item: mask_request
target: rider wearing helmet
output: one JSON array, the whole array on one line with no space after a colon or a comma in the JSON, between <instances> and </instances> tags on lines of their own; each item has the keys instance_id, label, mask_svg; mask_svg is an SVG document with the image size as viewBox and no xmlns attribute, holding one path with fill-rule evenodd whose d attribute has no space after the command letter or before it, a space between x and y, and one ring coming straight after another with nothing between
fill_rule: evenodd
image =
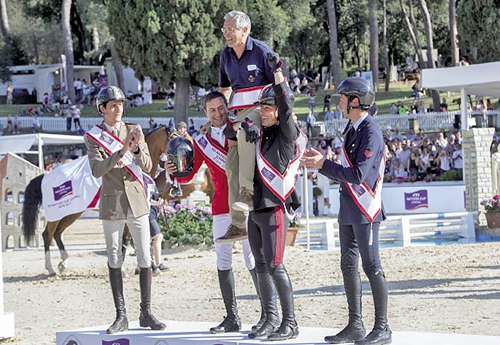
<instances>
[{"instance_id":1,"label":"rider wearing helmet","mask_svg":"<svg viewBox=\"0 0 500 345\"><path fill-rule=\"evenodd\" d=\"M103 112L100 107L102 104L105 109L107 104L107 103L112 100L120 100L124 102L126 98L123 92L119 87L113 86L108 86L100 90L96 98L96 105L98 112L102 114Z\"/></svg>"},{"instance_id":2,"label":"rider wearing helmet","mask_svg":"<svg viewBox=\"0 0 500 345\"><path fill-rule=\"evenodd\" d=\"M347 113L349 113L351 109L359 109L368 110L375 100L375 93L373 89L372 85L369 81L364 78L358 77L352 77L346 79L342 81L337 90L337 94L342 95L346 95L348 99ZM355 98L359 98L359 105L351 105L351 101Z\"/></svg>"},{"instance_id":3,"label":"rider wearing helmet","mask_svg":"<svg viewBox=\"0 0 500 345\"><path fill-rule=\"evenodd\" d=\"M165 324L157 320L151 313L151 294L152 276L150 252L150 234L149 219L150 207L148 203L148 196L145 192L143 174L152 171L152 163L148 147L145 141L142 129L139 125L122 121L124 97L123 93L117 86L109 86L102 89L97 96L97 110L104 115L102 123L93 127L84 137L91 169L93 176L97 178L102 177L102 187L100 193L100 202L99 217L102 221L107 251L109 278L116 311L116 317L114 323L106 330L108 334L120 333L129 329L124 300L122 272L123 259L121 254L123 229L126 224L130 230L135 245L139 270L140 293L141 297L139 323L140 327L148 327L154 330L161 330L165 328Z\"/></svg>"},{"instance_id":4,"label":"rider wearing helmet","mask_svg":"<svg viewBox=\"0 0 500 345\"><path fill-rule=\"evenodd\" d=\"M336 335L325 337L325 341L332 344L353 343L367 345L379 345L392 343L392 333L387 322L388 291L385 277L380 260L378 238L380 221L386 219L381 198L383 173L385 164L384 142L380 128L367 111L376 98L371 83L363 78L353 77L344 80L337 89L340 96L339 107L352 124L348 128L341 157L341 165L325 159L321 153L311 148L304 155L301 161L305 167L320 169L320 173L331 179L341 182L340 193L340 207L338 215L341 253L340 263L348 305L348 325ZM361 295L362 287L359 271L359 256L362 260L362 267L370 282L375 310L375 323L372 331L367 335L362 321Z\"/></svg>"}]
</instances>

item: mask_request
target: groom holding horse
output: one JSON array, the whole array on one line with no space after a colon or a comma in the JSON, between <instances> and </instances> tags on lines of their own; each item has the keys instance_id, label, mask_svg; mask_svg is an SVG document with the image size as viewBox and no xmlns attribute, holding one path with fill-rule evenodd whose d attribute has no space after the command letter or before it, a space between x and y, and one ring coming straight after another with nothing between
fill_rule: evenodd
<instances>
[{"instance_id":1,"label":"groom holding horse","mask_svg":"<svg viewBox=\"0 0 500 345\"><path fill-rule=\"evenodd\" d=\"M97 96L96 104L99 112L103 114L104 120L100 125L94 126L84 137L92 173L97 178L102 176L102 188L100 194L100 206L99 217L102 221L107 249L109 276L116 312L116 318L113 324L107 329L107 333L112 334L128 330L128 325L123 294L123 283L121 271L122 261L121 250L124 225L128 225L135 245L139 268L141 297L139 322L141 327L149 327L154 330L161 330L167 327L153 316L150 309L152 272L149 251L150 235L148 218L150 210L146 192L148 183L153 181L143 172L151 172L152 162L140 125L122 122L125 96L120 88L113 86L109 86L102 89Z\"/></svg>"}]
</instances>

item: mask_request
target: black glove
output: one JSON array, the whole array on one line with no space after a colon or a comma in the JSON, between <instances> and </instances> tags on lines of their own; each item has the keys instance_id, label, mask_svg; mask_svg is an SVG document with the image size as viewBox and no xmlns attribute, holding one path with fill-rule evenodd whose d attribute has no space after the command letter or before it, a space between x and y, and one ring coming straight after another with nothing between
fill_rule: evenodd
<instances>
[{"instance_id":1,"label":"black glove","mask_svg":"<svg viewBox=\"0 0 500 345\"><path fill-rule=\"evenodd\" d=\"M273 73L280 69L282 65L282 62L279 57L279 54L275 52L271 51L270 50L267 54L267 57L268 63L271 68Z\"/></svg>"},{"instance_id":2,"label":"black glove","mask_svg":"<svg viewBox=\"0 0 500 345\"><path fill-rule=\"evenodd\" d=\"M255 143L260 136L260 129L255 125L253 121L248 118L245 118L245 121L240 124L241 128L243 128L246 134L246 141L251 143Z\"/></svg>"}]
</instances>

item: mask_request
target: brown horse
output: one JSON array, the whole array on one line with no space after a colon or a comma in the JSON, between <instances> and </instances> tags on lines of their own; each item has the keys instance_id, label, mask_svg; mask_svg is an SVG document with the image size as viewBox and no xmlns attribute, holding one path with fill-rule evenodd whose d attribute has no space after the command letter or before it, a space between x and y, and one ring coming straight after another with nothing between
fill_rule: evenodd
<instances>
[{"instance_id":1,"label":"brown horse","mask_svg":"<svg viewBox=\"0 0 500 345\"><path fill-rule=\"evenodd\" d=\"M54 239L60 251L61 261L58 265L59 272L63 273L67 267L68 252L67 253L61 236L63 232L81 216L83 212L68 215L57 221L47 222L45 229L42 235L44 243L45 257L45 266L51 276L57 275L52 266L50 256L50 245ZM25 200L23 204L23 233L28 243L31 243L35 236L36 226L40 207L42 203L42 193L41 186L44 175L42 174L31 180L25 190ZM164 125L145 135L145 139L152 158L153 167L150 172L151 176L155 176L157 169L160 155L166 152L170 138L168 131ZM174 198L170 196L169 191L172 186L166 181L165 174L160 174L155 181L162 197L166 200L180 199L188 196L195 188L194 184L181 185L182 195L178 197ZM207 168L205 175L206 180L201 189L204 191L212 198L214 191L213 180ZM122 241L125 245L128 234L128 229L126 225ZM124 250L121 254L125 255Z\"/></svg>"}]
</instances>

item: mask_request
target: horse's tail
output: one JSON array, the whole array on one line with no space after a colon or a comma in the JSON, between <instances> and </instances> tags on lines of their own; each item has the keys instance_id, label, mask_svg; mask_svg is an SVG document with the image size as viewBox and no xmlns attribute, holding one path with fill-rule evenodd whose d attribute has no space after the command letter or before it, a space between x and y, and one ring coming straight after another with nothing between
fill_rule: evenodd
<instances>
[{"instance_id":1,"label":"horse's tail","mask_svg":"<svg viewBox=\"0 0 500 345\"><path fill-rule=\"evenodd\" d=\"M23 234L28 244L35 238L35 233L38 216L40 207L42 202L42 195L41 184L44 176L43 174L36 177L30 181L25 190L25 195L22 212L23 218Z\"/></svg>"}]
</instances>

